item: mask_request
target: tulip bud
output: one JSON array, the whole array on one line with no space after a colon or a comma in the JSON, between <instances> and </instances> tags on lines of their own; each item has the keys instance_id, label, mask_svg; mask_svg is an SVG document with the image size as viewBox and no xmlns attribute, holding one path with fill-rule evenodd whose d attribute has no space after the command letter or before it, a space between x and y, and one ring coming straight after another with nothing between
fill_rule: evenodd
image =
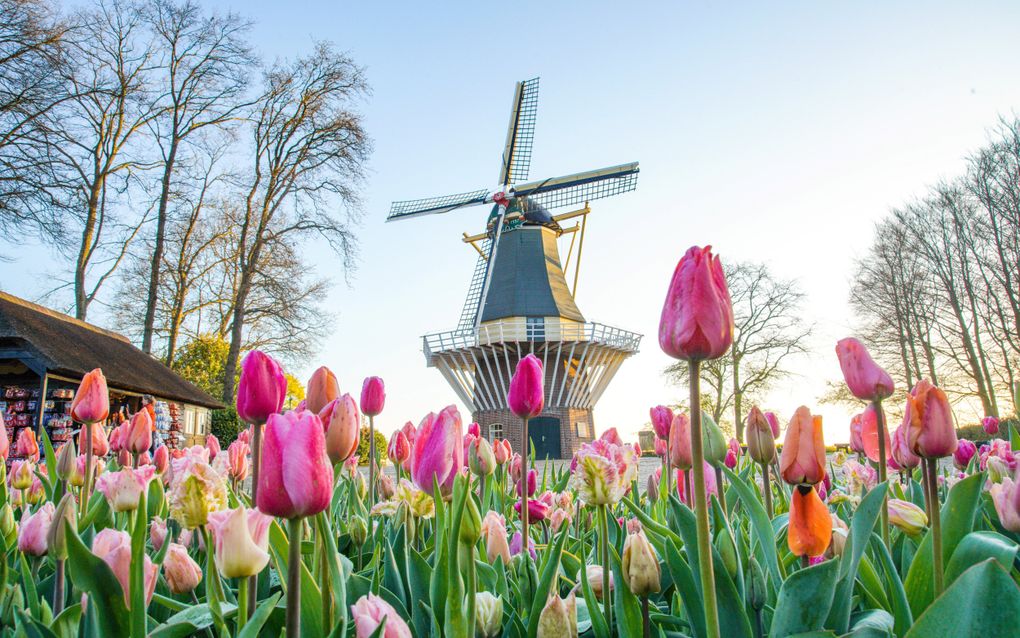
<instances>
[{"instance_id":1,"label":"tulip bud","mask_svg":"<svg viewBox=\"0 0 1020 638\"><path fill-rule=\"evenodd\" d=\"M860 424L860 433L863 450L868 459L875 463L880 462L879 453L878 416L875 404L871 403L865 409L861 415ZM891 449L891 443L887 427L883 428L884 440L884 445L886 450Z\"/></svg>"},{"instance_id":2,"label":"tulip bud","mask_svg":"<svg viewBox=\"0 0 1020 638\"><path fill-rule=\"evenodd\" d=\"M982 425L985 432L990 435L998 434L1000 424L999 419L994 416L987 416L982 419Z\"/></svg>"},{"instance_id":3,"label":"tulip bud","mask_svg":"<svg viewBox=\"0 0 1020 638\"><path fill-rule=\"evenodd\" d=\"M221 575L227 578L240 578L255 575L261 572L268 562L269 527L273 519L256 510L239 507L232 510L222 510L213 512L208 515L209 528L213 536L215 547L214 557L216 565Z\"/></svg>"},{"instance_id":4,"label":"tulip bud","mask_svg":"<svg viewBox=\"0 0 1020 638\"><path fill-rule=\"evenodd\" d=\"M544 408L544 373L541 361L533 354L529 354L519 361L515 372L511 380L507 401L511 411L520 418L529 419L538 416Z\"/></svg>"},{"instance_id":5,"label":"tulip bud","mask_svg":"<svg viewBox=\"0 0 1020 638\"><path fill-rule=\"evenodd\" d=\"M551 591L549 598L539 617L537 632L537 638L556 638L573 637L578 635L575 593L571 592L566 599L560 599L557 591Z\"/></svg>"},{"instance_id":6,"label":"tulip bud","mask_svg":"<svg viewBox=\"0 0 1020 638\"><path fill-rule=\"evenodd\" d=\"M852 451L858 454L864 453L864 445L862 435L863 414L858 414L851 417L850 430L850 447Z\"/></svg>"},{"instance_id":7,"label":"tulip bud","mask_svg":"<svg viewBox=\"0 0 1020 638\"><path fill-rule=\"evenodd\" d=\"M155 451L153 459L153 463L158 474L163 474L169 466L169 449L164 445L160 445Z\"/></svg>"},{"instance_id":8,"label":"tulip bud","mask_svg":"<svg viewBox=\"0 0 1020 638\"><path fill-rule=\"evenodd\" d=\"M30 488L34 479L34 464L29 460L15 460L11 466L9 479L10 487L15 490L25 490Z\"/></svg>"},{"instance_id":9,"label":"tulip bud","mask_svg":"<svg viewBox=\"0 0 1020 638\"><path fill-rule=\"evenodd\" d=\"M387 452L388 457L397 465L401 465L410 458L410 444L406 436L402 430L397 430L392 435L388 445Z\"/></svg>"},{"instance_id":10,"label":"tulip bud","mask_svg":"<svg viewBox=\"0 0 1020 638\"><path fill-rule=\"evenodd\" d=\"M874 362L867 350L859 340L852 338L846 338L839 341L836 346L836 352L845 381L852 394L863 401L872 401L881 400L890 396L894 390L894 384L889 374Z\"/></svg>"},{"instance_id":11,"label":"tulip bud","mask_svg":"<svg viewBox=\"0 0 1020 638\"><path fill-rule=\"evenodd\" d=\"M973 442L965 439L959 439L957 449L953 452L954 463L957 468L961 470L966 470L971 460L977 452L977 447Z\"/></svg>"},{"instance_id":12,"label":"tulip bud","mask_svg":"<svg viewBox=\"0 0 1020 638\"><path fill-rule=\"evenodd\" d=\"M812 485L796 485L791 497L788 530L788 545L792 553L797 556L819 556L823 554L831 541L832 531L832 520L829 512Z\"/></svg>"},{"instance_id":13,"label":"tulip bud","mask_svg":"<svg viewBox=\"0 0 1020 638\"><path fill-rule=\"evenodd\" d=\"M201 567L191 558L183 545L171 542L163 562L164 575L169 589L173 594L182 594L187 593L195 589L201 581L203 575Z\"/></svg>"},{"instance_id":14,"label":"tulip bud","mask_svg":"<svg viewBox=\"0 0 1020 638\"><path fill-rule=\"evenodd\" d=\"M497 440L494 447L494 456L497 464L502 465L509 461L513 455L512 449L507 439Z\"/></svg>"},{"instance_id":15,"label":"tulip bud","mask_svg":"<svg viewBox=\"0 0 1020 638\"><path fill-rule=\"evenodd\" d=\"M796 411L788 427L780 459L781 475L788 484L816 484L824 478L825 470L825 451L822 430L822 417L811 415L807 407L801 406Z\"/></svg>"},{"instance_id":16,"label":"tulip bud","mask_svg":"<svg viewBox=\"0 0 1020 638\"><path fill-rule=\"evenodd\" d=\"M671 426L669 440L670 461L673 468L687 471L693 467L693 458L691 446L691 433L689 417L685 414L680 413L675 415Z\"/></svg>"},{"instance_id":17,"label":"tulip bud","mask_svg":"<svg viewBox=\"0 0 1020 638\"><path fill-rule=\"evenodd\" d=\"M661 439L668 439L674 415L671 409L665 406L660 405L650 409L650 417L652 425L657 437Z\"/></svg>"},{"instance_id":18,"label":"tulip bud","mask_svg":"<svg viewBox=\"0 0 1020 638\"><path fill-rule=\"evenodd\" d=\"M661 591L661 569L657 554L642 530L628 535L625 542L622 557L622 567L623 577L629 589L635 596L644 596Z\"/></svg>"},{"instance_id":19,"label":"tulip bud","mask_svg":"<svg viewBox=\"0 0 1020 638\"><path fill-rule=\"evenodd\" d=\"M279 413L285 401L287 392L287 380L280 365L271 357L256 349L248 353L242 362L237 394L237 413L243 422L260 425L266 422L270 414Z\"/></svg>"},{"instance_id":20,"label":"tulip bud","mask_svg":"<svg viewBox=\"0 0 1020 638\"><path fill-rule=\"evenodd\" d=\"M830 513L833 525L832 540L830 550L833 556L841 556L844 551L849 532L849 529L846 523L834 513Z\"/></svg>"},{"instance_id":21,"label":"tulip bud","mask_svg":"<svg viewBox=\"0 0 1020 638\"><path fill-rule=\"evenodd\" d=\"M217 455L221 452L221 447L217 437L212 434L207 434L205 441L205 446L209 453L210 461L214 460Z\"/></svg>"},{"instance_id":22,"label":"tulip bud","mask_svg":"<svg viewBox=\"0 0 1020 638\"><path fill-rule=\"evenodd\" d=\"M48 534L53 520L55 509L52 503L48 502L33 514L29 514L27 510L23 513L21 523L18 530L18 550L26 554L37 556L45 555L48 549Z\"/></svg>"},{"instance_id":23,"label":"tulip bud","mask_svg":"<svg viewBox=\"0 0 1020 638\"><path fill-rule=\"evenodd\" d=\"M152 437L153 421L147 409L141 409L132 416L129 422L127 430L127 438L125 442L123 433L120 442L122 447L136 454L147 451L152 444Z\"/></svg>"},{"instance_id":24,"label":"tulip bud","mask_svg":"<svg viewBox=\"0 0 1020 638\"><path fill-rule=\"evenodd\" d=\"M483 591L476 594L475 599L476 635L480 638L496 638L501 635L503 611L503 602L501 597Z\"/></svg>"},{"instance_id":25,"label":"tulip bud","mask_svg":"<svg viewBox=\"0 0 1020 638\"><path fill-rule=\"evenodd\" d=\"M21 429L18 435L15 450L18 455L34 462L38 462L40 458L40 451L34 430L29 427Z\"/></svg>"},{"instance_id":26,"label":"tulip bud","mask_svg":"<svg viewBox=\"0 0 1020 638\"><path fill-rule=\"evenodd\" d=\"M768 421L765 416L757 406L753 406L748 414L746 422L747 426L746 433L748 453L755 462L768 465L775 459L776 453L775 441Z\"/></svg>"},{"instance_id":27,"label":"tulip bud","mask_svg":"<svg viewBox=\"0 0 1020 638\"><path fill-rule=\"evenodd\" d=\"M464 453L461 416L456 407L451 405L442 410L438 415L431 413L424 418L419 426L412 449L411 464L411 477L415 484L423 491L432 496L447 496L452 493L453 483L464 464ZM433 494L434 484L439 484L441 495Z\"/></svg>"},{"instance_id":28,"label":"tulip bud","mask_svg":"<svg viewBox=\"0 0 1020 638\"><path fill-rule=\"evenodd\" d=\"M382 500L388 500L394 497L396 493L396 486L392 478L388 474L382 473L377 477L377 489Z\"/></svg>"},{"instance_id":29,"label":"tulip bud","mask_svg":"<svg viewBox=\"0 0 1020 638\"><path fill-rule=\"evenodd\" d=\"M9 455L10 440L9 441L5 423L3 417L2 411L0 411L0 461L6 461Z\"/></svg>"},{"instance_id":30,"label":"tulip bud","mask_svg":"<svg viewBox=\"0 0 1020 638\"><path fill-rule=\"evenodd\" d=\"M923 379L917 383L908 396L903 424L906 428L907 441L912 452L924 458L940 458L951 455L956 449L957 439L953 421L952 411L945 392Z\"/></svg>"},{"instance_id":31,"label":"tulip bud","mask_svg":"<svg viewBox=\"0 0 1020 638\"><path fill-rule=\"evenodd\" d=\"M738 571L738 567L736 549L731 536L725 529L720 529L715 538L714 545L721 557L723 566L735 581Z\"/></svg>"},{"instance_id":32,"label":"tulip bud","mask_svg":"<svg viewBox=\"0 0 1020 638\"><path fill-rule=\"evenodd\" d=\"M86 374L76 392L71 404L71 416L76 421L84 423L95 423L105 420L109 414L109 395L105 378L101 370L97 368Z\"/></svg>"},{"instance_id":33,"label":"tulip bud","mask_svg":"<svg viewBox=\"0 0 1020 638\"><path fill-rule=\"evenodd\" d=\"M315 370L306 387L306 409L317 414L323 410L327 404L339 397L340 393L337 378L329 368L322 366Z\"/></svg>"},{"instance_id":34,"label":"tulip bud","mask_svg":"<svg viewBox=\"0 0 1020 638\"><path fill-rule=\"evenodd\" d=\"M483 438L474 438L468 448L468 462L471 472L477 476L486 476L490 475L495 471L496 463L493 451L488 441Z\"/></svg>"},{"instance_id":35,"label":"tulip bud","mask_svg":"<svg viewBox=\"0 0 1020 638\"><path fill-rule=\"evenodd\" d=\"M892 452L890 462L895 462L899 469L908 470L917 467L920 463L920 457L913 453L907 441L907 436L906 432L908 428L901 425L894 433L892 439Z\"/></svg>"},{"instance_id":36,"label":"tulip bud","mask_svg":"<svg viewBox=\"0 0 1020 638\"><path fill-rule=\"evenodd\" d=\"M461 525L459 535L460 541L466 545L472 546L478 541L481 536L481 517L473 497L469 493L466 498L463 512L461 520Z\"/></svg>"},{"instance_id":37,"label":"tulip bud","mask_svg":"<svg viewBox=\"0 0 1020 638\"><path fill-rule=\"evenodd\" d=\"M927 517L923 509L910 502L898 499L888 499L888 508L889 522L904 532L913 536L918 534L924 529L928 522Z\"/></svg>"},{"instance_id":38,"label":"tulip bud","mask_svg":"<svg viewBox=\"0 0 1020 638\"><path fill-rule=\"evenodd\" d=\"M754 611L760 611L764 606L767 601L767 586L763 570L755 558L751 556L749 567L747 580L748 592L748 602Z\"/></svg>"},{"instance_id":39,"label":"tulip bud","mask_svg":"<svg viewBox=\"0 0 1020 638\"><path fill-rule=\"evenodd\" d=\"M703 443L704 459L715 467L720 467L724 464L727 451L727 445L725 437L721 429L707 413L702 412L702 421Z\"/></svg>"},{"instance_id":40,"label":"tulip bud","mask_svg":"<svg viewBox=\"0 0 1020 638\"><path fill-rule=\"evenodd\" d=\"M60 447L57 458L56 475L60 480L67 481L75 473L77 464L77 454L73 440L74 439L70 439Z\"/></svg>"},{"instance_id":41,"label":"tulip bud","mask_svg":"<svg viewBox=\"0 0 1020 638\"><path fill-rule=\"evenodd\" d=\"M349 527L349 534L352 542L356 547L360 547L364 545L367 539L368 533L368 529L366 521L359 515L354 515L351 519Z\"/></svg>"},{"instance_id":42,"label":"tulip bud","mask_svg":"<svg viewBox=\"0 0 1020 638\"><path fill-rule=\"evenodd\" d=\"M355 638L408 638L412 635L410 628L391 605L381 598L370 593L359 598L355 604L351 606L351 612L354 623L355 633ZM383 632L378 631L381 624L383 628Z\"/></svg>"},{"instance_id":43,"label":"tulip bud","mask_svg":"<svg viewBox=\"0 0 1020 638\"><path fill-rule=\"evenodd\" d=\"M494 511L488 511L481 524L480 530L486 549L486 555L489 563L494 565L496 557L502 557L504 566L508 565L510 561L510 550L508 546L506 524L503 516Z\"/></svg>"},{"instance_id":44,"label":"tulip bud","mask_svg":"<svg viewBox=\"0 0 1020 638\"><path fill-rule=\"evenodd\" d=\"M690 360L718 359L730 348L733 336L733 314L731 301L720 260L712 255L710 245L703 249L695 246L690 248L680 260L674 272L667 294L660 319L659 332L659 345L665 353L677 359Z\"/></svg>"},{"instance_id":45,"label":"tulip bud","mask_svg":"<svg viewBox=\"0 0 1020 638\"><path fill-rule=\"evenodd\" d=\"M579 572L577 578L579 583L581 578L586 578L593 593L599 601L603 600L604 592L603 581L604 571L601 565L584 565L581 572ZM615 585L613 574L609 573L609 583L610 595L612 595Z\"/></svg>"},{"instance_id":46,"label":"tulip bud","mask_svg":"<svg viewBox=\"0 0 1020 638\"><path fill-rule=\"evenodd\" d=\"M47 536L47 543L50 556L57 560L63 560L67 558L67 546L65 522L71 525L73 529L77 529L77 518L76 503L73 495L69 493L62 498L55 511Z\"/></svg>"},{"instance_id":47,"label":"tulip bud","mask_svg":"<svg viewBox=\"0 0 1020 638\"><path fill-rule=\"evenodd\" d=\"M383 380L379 377L373 376L365 379L363 385L360 402L361 411L367 416L373 417L378 415L383 411L385 402L385 390Z\"/></svg>"}]
</instances>

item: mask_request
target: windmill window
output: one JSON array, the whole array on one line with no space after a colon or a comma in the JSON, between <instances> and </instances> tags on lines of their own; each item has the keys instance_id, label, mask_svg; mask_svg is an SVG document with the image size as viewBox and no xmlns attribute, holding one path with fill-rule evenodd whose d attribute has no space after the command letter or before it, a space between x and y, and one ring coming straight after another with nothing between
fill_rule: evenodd
<instances>
[{"instance_id":1,"label":"windmill window","mask_svg":"<svg viewBox=\"0 0 1020 638\"><path fill-rule=\"evenodd\" d=\"M526 337L528 341L545 341L545 317L526 317Z\"/></svg>"},{"instance_id":2,"label":"windmill window","mask_svg":"<svg viewBox=\"0 0 1020 638\"><path fill-rule=\"evenodd\" d=\"M495 442L496 440L504 438L504 429L502 423L494 423L489 426L490 441Z\"/></svg>"}]
</instances>

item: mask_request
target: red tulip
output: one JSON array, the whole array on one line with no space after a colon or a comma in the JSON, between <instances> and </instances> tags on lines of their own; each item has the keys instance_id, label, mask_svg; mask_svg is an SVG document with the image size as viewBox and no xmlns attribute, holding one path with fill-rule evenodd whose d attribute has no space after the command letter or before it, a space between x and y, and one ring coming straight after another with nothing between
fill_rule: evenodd
<instances>
[{"instance_id":1,"label":"red tulip","mask_svg":"<svg viewBox=\"0 0 1020 638\"><path fill-rule=\"evenodd\" d=\"M237 413L244 423L263 425L271 414L279 413L285 401L287 392L287 381L281 366L271 357L258 350L252 350L247 354L242 363L237 395Z\"/></svg>"},{"instance_id":2,"label":"red tulip","mask_svg":"<svg viewBox=\"0 0 1020 638\"><path fill-rule=\"evenodd\" d=\"M832 517L813 486L799 485L793 490L790 507L788 530L788 545L792 553L797 556L821 556L828 547L832 537Z\"/></svg>"},{"instance_id":3,"label":"red tulip","mask_svg":"<svg viewBox=\"0 0 1020 638\"><path fill-rule=\"evenodd\" d=\"M330 459L334 464L347 460L357 451L360 439L360 418L357 405L353 398L349 394L345 394L341 397L333 400L320 412L319 417L325 428L326 450Z\"/></svg>"},{"instance_id":4,"label":"red tulip","mask_svg":"<svg viewBox=\"0 0 1020 638\"><path fill-rule=\"evenodd\" d=\"M908 395L903 424L908 428L906 434L911 451L924 458L941 458L951 455L957 447L957 440L951 408L944 392L926 380L920 380Z\"/></svg>"},{"instance_id":5,"label":"red tulip","mask_svg":"<svg viewBox=\"0 0 1020 638\"><path fill-rule=\"evenodd\" d=\"M321 412L329 402L339 397L340 393L337 377L329 368L322 366L315 371L309 380L306 388L305 409L317 414Z\"/></svg>"},{"instance_id":6,"label":"red tulip","mask_svg":"<svg viewBox=\"0 0 1020 638\"><path fill-rule=\"evenodd\" d=\"M365 379L363 385L360 404L362 413L373 418L382 412L385 404L385 390L383 380L379 377L373 376Z\"/></svg>"},{"instance_id":7,"label":"red tulip","mask_svg":"<svg viewBox=\"0 0 1020 638\"><path fill-rule=\"evenodd\" d=\"M40 458L40 452L34 429L27 427L21 429L17 439L15 450L17 455L31 460L36 463Z\"/></svg>"},{"instance_id":8,"label":"red tulip","mask_svg":"<svg viewBox=\"0 0 1020 638\"><path fill-rule=\"evenodd\" d=\"M120 443L122 448L134 453L138 454L147 450L152 446L152 433L153 423L150 415L147 410L143 409L135 413L131 418L126 427L126 431L122 431Z\"/></svg>"},{"instance_id":9,"label":"red tulip","mask_svg":"<svg viewBox=\"0 0 1020 638\"><path fill-rule=\"evenodd\" d=\"M878 417L874 404L869 404L861 415L861 436L863 447L863 451L871 462L879 462L879 444L878 425L877 421ZM884 446L887 451L891 449L891 443L888 430L884 428Z\"/></svg>"},{"instance_id":10,"label":"red tulip","mask_svg":"<svg viewBox=\"0 0 1020 638\"><path fill-rule=\"evenodd\" d=\"M433 493L433 482L438 484L443 495L451 494L454 480L464 464L464 455L461 417L456 407L451 405L441 411L438 415L431 413L424 418L418 427L418 431L412 448L411 463L411 475L414 482L420 489L436 498L440 496Z\"/></svg>"},{"instance_id":11,"label":"red tulip","mask_svg":"<svg viewBox=\"0 0 1020 638\"><path fill-rule=\"evenodd\" d=\"M529 419L538 416L544 408L544 373L541 361L534 354L529 354L519 361L515 373L512 378L507 399L511 411L520 418Z\"/></svg>"},{"instance_id":12,"label":"red tulip","mask_svg":"<svg viewBox=\"0 0 1020 638\"><path fill-rule=\"evenodd\" d=\"M410 458L410 454L411 448L406 436L402 430L397 430L392 435L388 445L387 452L388 457L396 464L402 464Z\"/></svg>"},{"instance_id":13,"label":"red tulip","mask_svg":"<svg viewBox=\"0 0 1020 638\"><path fill-rule=\"evenodd\" d=\"M281 415L270 415L266 428L257 496L257 508L265 514L291 519L314 515L326 509L330 501L333 485L333 469L326 454L326 443L321 422L316 414L306 411L300 413L291 411Z\"/></svg>"},{"instance_id":14,"label":"red tulip","mask_svg":"<svg viewBox=\"0 0 1020 638\"><path fill-rule=\"evenodd\" d=\"M665 406L660 405L650 409L650 417L652 425L657 437L661 439L668 439L674 415L671 409Z\"/></svg>"},{"instance_id":15,"label":"red tulip","mask_svg":"<svg viewBox=\"0 0 1020 638\"><path fill-rule=\"evenodd\" d=\"M693 467L693 458L691 446L691 430L690 421L687 415L683 413L675 414L670 431L669 440L670 461L673 468L687 471Z\"/></svg>"},{"instance_id":16,"label":"red tulip","mask_svg":"<svg viewBox=\"0 0 1020 638\"><path fill-rule=\"evenodd\" d=\"M821 417L812 415L807 407L801 406L796 411L788 427L780 459L780 467L782 476L787 483L795 485L800 484L815 484L823 480L825 473L825 452Z\"/></svg>"},{"instance_id":17,"label":"red tulip","mask_svg":"<svg viewBox=\"0 0 1020 638\"><path fill-rule=\"evenodd\" d=\"M74 396L71 406L71 415L74 420L85 423L95 423L105 420L109 414L109 395L106 380L101 370L98 367L85 375Z\"/></svg>"},{"instance_id":18,"label":"red tulip","mask_svg":"<svg viewBox=\"0 0 1020 638\"><path fill-rule=\"evenodd\" d=\"M894 388L894 384L889 374L874 362L864 345L855 338L846 338L839 341L836 346L836 352L845 381L852 394L863 401L872 401L881 400L892 395Z\"/></svg>"},{"instance_id":19,"label":"red tulip","mask_svg":"<svg viewBox=\"0 0 1020 638\"><path fill-rule=\"evenodd\" d=\"M722 356L731 346L733 334L733 314L731 301L720 260L712 255L710 245L703 249L695 246L690 248L680 260L674 272L662 311L659 328L659 345L665 353L677 359L692 360L714 359Z\"/></svg>"}]
</instances>

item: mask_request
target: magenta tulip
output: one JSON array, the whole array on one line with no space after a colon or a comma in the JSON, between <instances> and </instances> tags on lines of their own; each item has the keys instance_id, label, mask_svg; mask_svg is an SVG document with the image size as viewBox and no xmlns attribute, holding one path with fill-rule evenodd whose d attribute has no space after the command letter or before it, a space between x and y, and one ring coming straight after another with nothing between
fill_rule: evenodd
<instances>
[{"instance_id":1,"label":"magenta tulip","mask_svg":"<svg viewBox=\"0 0 1020 638\"><path fill-rule=\"evenodd\" d=\"M333 484L333 470L326 453L326 443L321 422L317 415L308 411L300 412L291 411L281 415L270 415L266 428L257 495L257 507L265 514L291 519L314 515L326 509L330 501Z\"/></svg>"},{"instance_id":2,"label":"magenta tulip","mask_svg":"<svg viewBox=\"0 0 1020 638\"><path fill-rule=\"evenodd\" d=\"M853 338L846 338L839 341L836 346L836 352L845 381L852 394L861 400L868 401L882 400L890 396L894 390L894 384L889 374L874 362L867 350L861 342Z\"/></svg>"},{"instance_id":3,"label":"magenta tulip","mask_svg":"<svg viewBox=\"0 0 1020 638\"><path fill-rule=\"evenodd\" d=\"M907 441L912 452L924 458L941 458L951 455L957 447L957 438L954 426L952 413L946 394L926 380L921 379L908 395L903 424L906 428Z\"/></svg>"},{"instance_id":4,"label":"magenta tulip","mask_svg":"<svg viewBox=\"0 0 1020 638\"><path fill-rule=\"evenodd\" d=\"M665 406L660 405L650 409L650 418L652 425L657 437L661 439L668 439L670 430L674 415L671 409Z\"/></svg>"},{"instance_id":5,"label":"magenta tulip","mask_svg":"<svg viewBox=\"0 0 1020 638\"><path fill-rule=\"evenodd\" d=\"M528 419L538 416L544 408L544 373L541 361L534 354L529 354L519 361L511 382L507 399L511 411L520 418Z\"/></svg>"},{"instance_id":6,"label":"magenta tulip","mask_svg":"<svg viewBox=\"0 0 1020 638\"><path fill-rule=\"evenodd\" d=\"M252 350L247 354L242 363L237 395L237 412L244 423L262 424L266 422L271 414L279 413L285 401L287 392L287 382L281 366L271 357L258 350Z\"/></svg>"},{"instance_id":7,"label":"magenta tulip","mask_svg":"<svg viewBox=\"0 0 1020 638\"><path fill-rule=\"evenodd\" d=\"M769 425L772 432L773 439L778 439L780 432L779 418L773 411L768 411L763 414L765 419Z\"/></svg>"},{"instance_id":8,"label":"magenta tulip","mask_svg":"<svg viewBox=\"0 0 1020 638\"><path fill-rule=\"evenodd\" d=\"M360 405L362 413L368 416L373 417L378 415L383 411L385 402L385 390L383 380L379 377L373 376L365 379L363 385L361 396Z\"/></svg>"},{"instance_id":9,"label":"magenta tulip","mask_svg":"<svg viewBox=\"0 0 1020 638\"><path fill-rule=\"evenodd\" d=\"M985 432L990 435L998 434L1000 424L999 419L994 416L987 416L982 419L982 425Z\"/></svg>"},{"instance_id":10,"label":"magenta tulip","mask_svg":"<svg viewBox=\"0 0 1020 638\"><path fill-rule=\"evenodd\" d=\"M452 491L454 480L464 464L464 455L461 417L456 407L451 405L442 410L439 414L430 413L419 424L411 455L411 478L420 489L436 498L441 496L433 493L434 482L438 484L442 495L449 495Z\"/></svg>"},{"instance_id":11,"label":"magenta tulip","mask_svg":"<svg viewBox=\"0 0 1020 638\"><path fill-rule=\"evenodd\" d=\"M971 460L977 454L977 448L974 442L964 439L959 439L957 447L953 454L954 463L959 470L966 470Z\"/></svg>"},{"instance_id":12,"label":"magenta tulip","mask_svg":"<svg viewBox=\"0 0 1020 638\"><path fill-rule=\"evenodd\" d=\"M677 264L667 294L659 323L659 345L665 353L677 359L692 360L714 359L722 356L731 346L733 335L733 316L732 305L721 263L718 257L712 255L710 245L703 249L696 246L690 248Z\"/></svg>"}]
</instances>

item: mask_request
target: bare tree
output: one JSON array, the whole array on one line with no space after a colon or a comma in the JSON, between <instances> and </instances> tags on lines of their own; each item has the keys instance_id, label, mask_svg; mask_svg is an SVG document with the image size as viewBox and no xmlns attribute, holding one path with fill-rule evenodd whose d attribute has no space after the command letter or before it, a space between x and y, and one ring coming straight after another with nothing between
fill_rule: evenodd
<instances>
[{"instance_id":1,"label":"bare tree","mask_svg":"<svg viewBox=\"0 0 1020 638\"><path fill-rule=\"evenodd\" d=\"M257 104L251 125L251 171L245 185L245 198L238 232L237 285L230 319L230 349L226 365L223 398L232 402L235 388L233 380L245 336L246 320L250 311L261 310L252 304L254 285L266 254L293 248L299 239L313 234L325 240L350 268L356 243L348 223L357 215L358 190L370 145L359 116L352 107L368 90L361 70L352 60L326 44L319 44L311 55L289 63L279 63L265 73L265 91ZM346 214L342 216L335 211L342 208Z\"/></svg>"},{"instance_id":2,"label":"bare tree","mask_svg":"<svg viewBox=\"0 0 1020 638\"><path fill-rule=\"evenodd\" d=\"M730 350L720 359L703 363L703 382L710 390L709 403L714 420L719 421L728 407L732 406L734 427L738 439L742 442L744 433L743 414L745 398L759 396L788 373L789 358L804 352L813 327L804 321L801 309L805 296L795 281L776 279L764 264L744 262L725 266L726 275L734 310L734 339ZM687 366L677 364L667 369L668 375L679 383L687 383Z\"/></svg>"},{"instance_id":3,"label":"bare tree","mask_svg":"<svg viewBox=\"0 0 1020 638\"><path fill-rule=\"evenodd\" d=\"M155 214L155 230L149 262L149 275L142 331L142 350L151 353L168 223L170 199L174 193L178 163L210 129L222 128L237 119L239 112L247 106L242 98L254 60L245 38L250 27L249 22L234 14L206 16L193 0L151 0L144 13L147 24L155 35L158 59L159 116L149 122L160 150L160 179Z\"/></svg>"}]
</instances>

